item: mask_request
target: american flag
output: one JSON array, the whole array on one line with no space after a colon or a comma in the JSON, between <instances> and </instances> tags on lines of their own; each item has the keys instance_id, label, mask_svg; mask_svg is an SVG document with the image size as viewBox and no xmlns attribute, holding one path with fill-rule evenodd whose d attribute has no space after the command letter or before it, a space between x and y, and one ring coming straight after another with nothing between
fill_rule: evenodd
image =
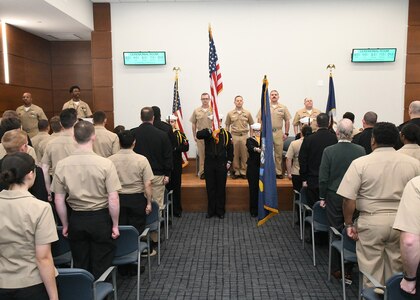
<instances>
[{"instance_id":1,"label":"american flag","mask_svg":"<svg viewBox=\"0 0 420 300\"><path fill-rule=\"evenodd\" d=\"M209 27L209 74L210 76L211 106L213 114L213 129L219 129L219 114L218 110L217 101L218 94L222 91L223 87L222 79L221 78L220 67L213 38L212 33L211 27Z\"/></svg>"},{"instance_id":2,"label":"american flag","mask_svg":"<svg viewBox=\"0 0 420 300\"><path fill-rule=\"evenodd\" d=\"M179 94L178 85L178 74L176 74L174 86L173 99L173 104L172 111L173 115L177 117L177 126L179 130L183 133L184 133L183 124L182 126L183 120L181 105ZM183 167L187 165L188 163L188 157L187 152L182 152L183 166Z\"/></svg>"}]
</instances>

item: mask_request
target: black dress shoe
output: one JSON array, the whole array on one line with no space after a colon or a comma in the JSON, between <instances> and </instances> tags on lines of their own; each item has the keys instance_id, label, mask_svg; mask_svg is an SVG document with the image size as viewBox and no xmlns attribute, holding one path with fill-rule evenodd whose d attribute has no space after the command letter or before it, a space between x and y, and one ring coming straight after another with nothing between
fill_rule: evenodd
<instances>
[{"instance_id":1,"label":"black dress shoe","mask_svg":"<svg viewBox=\"0 0 420 300\"><path fill-rule=\"evenodd\" d=\"M276 178L279 179L283 179L284 178L283 175L276 175Z\"/></svg>"},{"instance_id":2,"label":"black dress shoe","mask_svg":"<svg viewBox=\"0 0 420 300\"><path fill-rule=\"evenodd\" d=\"M241 175L239 176L243 179L247 179L246 175Z\"/></svg>"},{"instance_id":3,"label":"black dress shoe","mask_svg":"<svg viewBox=\"0 0 420 300\"><path fill-rule=\"evenodd\" d=\"M211 214L206 214L206 219L209 219L213 217L215 215Z\"/></svg>"},{"instance_id":4,"label":"black dress shoe","mask_svg":"<svg viewBox=\"0 0 420 300\"><path fill-rule=\"evenodd\" d=\"M239 176L235 174L232 174L231 177L232 179L236 179L240 177Z\"/></svg>"},{"instance_id":5,"label":"black dress shoe","mask_svg":"<svg viewBox=\"0 0 420 300\"><path fill-rule=\"evenodd\" d=\"M256 213L251 213L251 217L255 217L253 218L258 217L258 214Z\"/></svg>"},{"instance_id":6,"label":"black dress shoe","mask_svg":"<svg viewBox=\"0 0 420 300\"><path fill-rule=\"evenodd\" d=\"M224 219L224 215L218 215L219 220L220 219Z\"/></svg>"},{"instance_id":7,"label":"black dress shoe","mask_svg":"<svg viewBox=\"0 0 420 300\"><path fill-rule=\"evenodd\" d=\"M205 177L204 173L200 175L200 179L203 180L205 179Z\"/></svg>"}]
</instances>

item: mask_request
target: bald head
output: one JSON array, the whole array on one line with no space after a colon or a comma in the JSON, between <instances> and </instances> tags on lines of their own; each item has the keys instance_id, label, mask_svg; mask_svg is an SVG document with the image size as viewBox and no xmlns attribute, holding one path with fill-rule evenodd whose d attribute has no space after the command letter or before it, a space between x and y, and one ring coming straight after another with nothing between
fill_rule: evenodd
<instances>
[{"instance_id":1,"label":"bald head","mask_svg":"<svg viewBox=\"0 0 420 300\"><path fill-rule=\"evenodd\" d=\"M414 100L416 101L412 101L409 106L409 111L410 119L419 118L420 118L420 100Z\"/></svg>"},{"instance_id":2,"label":"bald head","mask_svg":"<svg viewBox=\"0 0 420 300\"><path fill-rule=\"evenodd\" d=\"M344 118L338 122L337 127L336 134L338 139L341 140L351 140L353 128L353 123L350 119Z\"/></svg>"},{"instance_id":3,"label":"bald head","mask_svg":"<svg viewBox=\"0 0 420 300\"><path fill-rule=\"evenodd\" d=\"M365 127L372 127L376 124L377 120L377 114L374 112L370 111L364 114L363 121L365 125Z\"/></svg>"}]
</instances>

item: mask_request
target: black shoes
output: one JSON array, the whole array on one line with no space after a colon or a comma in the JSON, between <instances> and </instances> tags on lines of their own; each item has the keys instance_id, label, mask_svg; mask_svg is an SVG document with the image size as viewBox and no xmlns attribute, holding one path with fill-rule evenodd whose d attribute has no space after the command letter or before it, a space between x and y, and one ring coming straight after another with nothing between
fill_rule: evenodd
<instances>
[{"instance_id":1,"label":"black shoes","mask_svg":"<svg viewBox=\"0 0 420 300\"><path fill-rule=\"evenodd\" d=\"M224 215L218 215L219 219L224 219Z\"/></svg>"},{"instance_id":2,"label":"black shoes","mask_svg":"<svg viewBox=\"0 0 420 300\"><path fill-rule=\"evenodd\" d=\"M232 179L236 179L240 177L239 176L233 173L232 173L231 177Z\"/></svg>"},{"instance_id":3,"label":"black shoes","mask_svg":"<svg viewBox=\"0 0 420 300\"><path fill-rule=\"evenodd\" d=\"M210 219L211 218L215 216L212 214L206 214L206 219Z\"/></svg>"},{"instance_id":4,"label":"black shoes","mask_svg":"<svg viewBox=\"0 0 420 300\"><path fill-rule=\"evenodd\" d=\"M200 175L200 179L203 180L205 179L205 177L204 173Z\"/></svg>"},{"instance_id":5,"label":"black shoes","mask_svg":"<svg viewBox=\"0 0 420 300\"><path fill-rule=\"evenodd\" d=\"M276 178L278 179L282 179L285 177L282 175L276 175Z\"/></svg>"}]
</instances>

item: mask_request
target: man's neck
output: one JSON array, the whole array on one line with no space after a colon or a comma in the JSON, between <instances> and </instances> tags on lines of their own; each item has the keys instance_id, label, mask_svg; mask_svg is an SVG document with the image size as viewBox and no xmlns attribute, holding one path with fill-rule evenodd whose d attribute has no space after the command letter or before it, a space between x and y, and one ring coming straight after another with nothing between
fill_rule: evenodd
<instances>
[{"instance_id":1,"label":"man's neck","mask_svg":"<svg viewBox=\"0 0 420 300\"><path fill-rule=\"evenodd\" d=\"M148 124L146 123L153 125L153 121L143 121L143 124Z\"/></svg>"},{"instance_id":2,"label":"man's neck","mask_svg":"<svg viewBox=\"0 0 420 300\"><path fill-rule=\"evenodd\" d=\"M89 142L82 144L78 144L78 149L84 151L93 151L93 148L92 141L89 141Z\"/></svg>"},{"instance_id":3,"label":"man's neck","mask_svg":"<svg viewBox=\"0 0 420 300\"><path fill-rule=\"evenodd\" d=\"M73 98L71 99L75 102L79 102L80 100L80 98Z\"/></svg>"}]
</instances>

